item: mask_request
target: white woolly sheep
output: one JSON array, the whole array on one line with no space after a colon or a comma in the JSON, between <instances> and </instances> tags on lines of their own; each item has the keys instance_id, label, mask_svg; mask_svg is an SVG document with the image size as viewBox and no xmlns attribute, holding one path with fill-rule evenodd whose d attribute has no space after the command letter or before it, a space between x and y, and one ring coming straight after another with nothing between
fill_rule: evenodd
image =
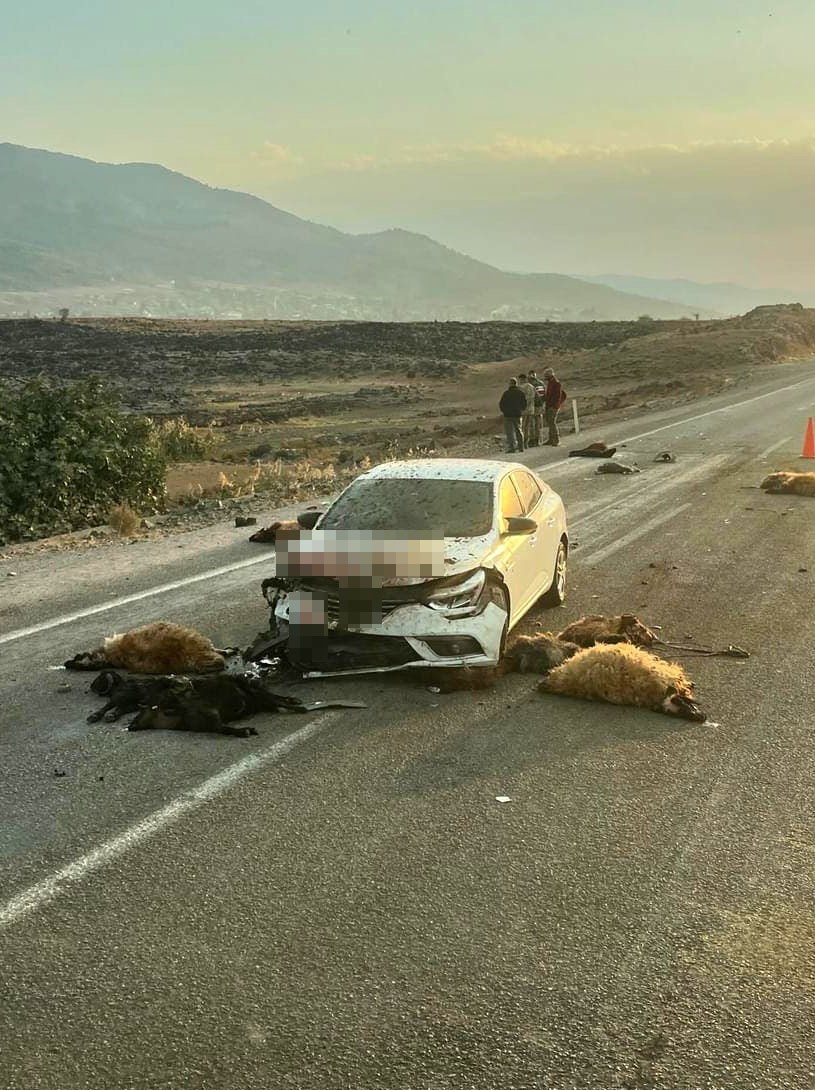
<instances>
[{"instance_id":1,"label":"white woolly sheep","mask_svg":"<svg viewBox=\"0 0 815 1090\"><path fill-rule=\"evenodd\" d=\"M698 722L705 722L706 715L695 701L691 682L680 665L660 659L651 653L626 642L612 645L600 644L583 650L554 670L539 683L539 691L585 699L646 708Z\"/></svg>"}]
</instances>

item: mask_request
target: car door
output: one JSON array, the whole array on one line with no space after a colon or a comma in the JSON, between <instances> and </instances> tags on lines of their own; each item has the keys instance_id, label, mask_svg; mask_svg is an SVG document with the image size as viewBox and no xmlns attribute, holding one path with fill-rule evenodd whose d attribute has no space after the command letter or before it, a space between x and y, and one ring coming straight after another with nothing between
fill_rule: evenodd
<instances>
[{"instance_id":1,"label":"car door","mask_svg":"<svg viewBox=\"0 0 815 1090\"><path fill-rule=\"evenodd\" d=\"M540 585L539 595L549 588L554 571L561 532L561 522L558 514L560 503L559 497L550 489L528 472L518 470L513 472L513 481L524 505L524 516L535 520L539 527L534 548L536 552L537 578Z\"/></svg>"},{"instance_id":2,"label":"car door","mask_svg":"<svg viewBox=\"0 0 815 1090\"><path fill-rule=\"evenodd\" d=\"M510 473L503 477L499 485L499 508L502 521L501 562L511 603L510 626L523 614L537 595L533 592L539 579L536 575L536 534L507 534L505 519L524 516L524 502Z\"/></svg>"}]
</instances>

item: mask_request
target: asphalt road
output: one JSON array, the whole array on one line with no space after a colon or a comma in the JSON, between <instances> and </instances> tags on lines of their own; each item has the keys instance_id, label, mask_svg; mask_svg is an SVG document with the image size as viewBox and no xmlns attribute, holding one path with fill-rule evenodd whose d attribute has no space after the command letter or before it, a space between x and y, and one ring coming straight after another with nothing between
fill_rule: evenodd
<instances>
[{"instance_id":1,"label":"asphalt road","mask_svg":"<svg viewBox=\"0 0 815 1090\"><path fill-rule=\"evenodd\" d=\"M251 740L166 733L127 734L117 725L87 725L86 679L50 669L108 632L162 618L193 623L219 642L244 644L266 621L257 587L271 560L228 526L152 543L25 558L0 562L0 753L3 789L0 795L0 1086L16 1090L249 1088L461 1090L788 1090L815 1084L815 811L812 804L815 502L765 495L754 488L767 470L796 461L808 412L815 412L815 375L811 364L781 367L773 384L660 416L627 421L607 441L625 441L644 471L633 477L596 477L593 464L552 451L524 455L565 496L574 540L567 607L525 620L556 627L586 612L635 611L675 638L748 647L750 660L683 657L712 722L695 726L646 712L540 696L529 678L510 677L488 692L433 695L416 675L314 682L304 692L365 699L368 709L256 720L261 736ZM664 447L676 452L675 465L650 461Z\"/></svg>"}]
</instances>

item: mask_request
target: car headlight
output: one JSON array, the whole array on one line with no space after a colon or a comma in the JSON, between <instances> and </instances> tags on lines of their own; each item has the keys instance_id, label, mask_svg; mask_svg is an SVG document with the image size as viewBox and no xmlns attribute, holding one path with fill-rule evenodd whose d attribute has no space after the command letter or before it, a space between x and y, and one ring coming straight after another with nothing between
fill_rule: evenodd
<instances>
[{"instance_id":1,"label":"car headlight","mask_svg":"<svg viewBox=\"0 0 815 1090\"><path fill-rule=\"evenodd\" d=\"M471 615L478 611L481 597L486 581L486 572L482 569L460 582L434 590L426 600L426 606L450 617L459 617Z\"/></svg>"}]
</instances>

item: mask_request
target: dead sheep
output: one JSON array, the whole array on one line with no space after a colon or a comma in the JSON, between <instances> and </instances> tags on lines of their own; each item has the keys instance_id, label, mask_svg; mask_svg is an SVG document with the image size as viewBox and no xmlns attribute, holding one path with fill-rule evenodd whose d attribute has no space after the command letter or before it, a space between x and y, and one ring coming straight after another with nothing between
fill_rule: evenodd
<instances>
[{"instance_id":1,"label":"dead sheep","mask_svg":"<svg viewBox=\"0 0 815 1090\"><path fill-rule=\"evenodd\" d=\"M282 537L287 536L291 537L300 533L301 528L298 522L293 520L281 520L271 523L269 526L263 527L251 535L248 540L255 543L274 544L279 536Z\"/></svg>"},{"instance_id":2,"label":"dead sheep","mask_svg":"<svg viewBox=\"0 0 815 1090\"><path fill-rule=\"evenodd\" d=\"M141 678L125 678L114 670L105 669L90 684L90 690L97 695L108 697L107 702L103 707L87 716L87 722L92 723L101 721L114 722L125 714L138 712L141 708L156 704L174 683L184 679L173 677Z\"/></svg>"},{"instance_id":3,"label":"dead sheep","mask_svg":"<svg viewBox=\"0 0 815 1090\"><path fill-rule=\"evenodd\" d=\"M770 474L762 481L760 488L772 494L792 494L810 497L815 497L815 472L805 472L783 471Z\"/></svg>"},{"instance_id":4,"label":"dead sheep","mask_svg":"<svg viewBox=\"0 0 815 1090\"><path fill-rule=\"evenodd\" d=\"M611 645L599 645L582 650L543 679L538 686L538 691L583 699L644 708L700 723L706 721L706 715L695 701L692 684L680 665L663 660L638 647L626 643Z\"/></svg>"},{"instance_id":5,"label":"dead sheep","mask_svg":"<svg viewBox=\"0 0 815 1090\"><path fill-rule=\"evenodd\" d=\"M225 665L224 654L217 650L209 639L187 626L165 622L155 622L106 638L101 646L78 655L64 664L67 669L82 670L122 669L141 674L202 673L223 670Z\"/></svg>"},{"instance_id":6,"label":"dead sheep","mask_svg":"<svg viewBox=\"0 0 815 1090\"><path fill-rule=\"evenodd\" d=\"M549 632L544 632L531 636L518 636L506 652L503 661L506 672L544 674L560 665L581 649L576 642L568 642Z\"/></svg>"},{"instance_id":7,"label":"dead sheep","mask_svg":"<svg viewBox=\"0 0 815 1090\"><path fill-rule=\"evenodd\" d=\"M615 616L593 615L581 618L558 633L558 640L574 643L583 648L587 648L599 643L609 644L620 643L628 643L643 647L651 647L658 639L657 634L634 615L627 615Z\"/></svg>"},{"instance_id":8,"label":"dead sheep","mask_svg":"<svg viewBox=\"0 0 815 1090\"><path fill-rule=\"evenodd\" d=\"M599 475L607 475L612 474L627 475L642 472L637 466L624 463L614 462L605 462L598 466L595 472Z\"/></svg>"},{"instance_id":9,"label":"dead sheep","mask_svg":"<svg viewBox=\"0 0 815 1090\"><path fill-rule=\"evenodd\" d=\"M129 731L141 731L151 729L165 729L225 734L245 738L258 733L253 727L231 725L236 721L261 712L303 712L309 709L296 698L278 694L266 689L259 678L242 675L221 675L216 677L178 678L168 679L171 683L154 705L142 708L128 726Z\"/></svg>"},{"instance_id":10,"label":"dead sheep","mask_svg":"<svg viewBox=\"0 0 815 1090\"><path fill-rule=\"evenodd\" d=\"M569 457L580 457L611 458L616 452L617 447L610 447L603 442L593 442L586 446L586 447L569 451Z\"/></svg>"}]
</instances>

